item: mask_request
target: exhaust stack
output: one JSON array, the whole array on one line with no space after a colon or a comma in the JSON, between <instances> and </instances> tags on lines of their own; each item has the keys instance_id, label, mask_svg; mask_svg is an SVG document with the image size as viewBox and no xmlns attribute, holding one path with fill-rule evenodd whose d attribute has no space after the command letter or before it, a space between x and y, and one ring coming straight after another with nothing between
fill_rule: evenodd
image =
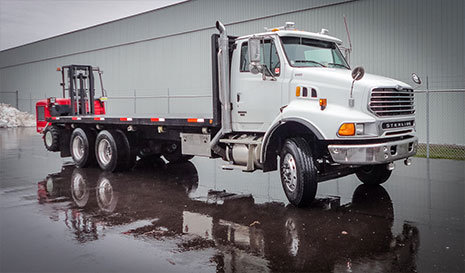
<instances>
[{"instance_id":1,"label":"exhaust stack","mask_svg":"<svg viewBox=\"0 0 465 273\"><path fill-rule=\"evenodd\" d=\"M210 142L210 147L215 153L219 155L223 158L226 158L226 151L218 145L220 139L226 134L232 132L231 115L230 88L230 82L229 75L230 71L229 48L229 39L226 32L225 26L219 21L216 22L216 27L220 33L220 36L218 40L219 46L217 55L218 67L218 75L219 95L219 99L221 103L221 128Z\"/></svg>"},{"instance_id":2,"label":"exhaust stack","mask_svg":"<svg viewBox=\"0 0 465 273\"><path fill-rule=\"evenodd\" d=\"M226 30L223 24L219 21L216 22L216 27L220 33L219 41L218 62L219 90L219 98L222 105L222 133L224 134L232 132L231 117L230 87L229 74L230 65L229 54L229 39L227 35Z\"/></svg>"}]
</instances>

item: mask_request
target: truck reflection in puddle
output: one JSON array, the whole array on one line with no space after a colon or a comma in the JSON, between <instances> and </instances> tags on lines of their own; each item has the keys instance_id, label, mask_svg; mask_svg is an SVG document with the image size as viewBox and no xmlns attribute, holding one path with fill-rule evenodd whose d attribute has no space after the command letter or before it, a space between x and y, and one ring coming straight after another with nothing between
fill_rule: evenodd
<instances>
[{"instance_id":1,"label":"truck reflection in puddle","mask_svg":"<svg viewBox=\"0 0 465 273\"><path fill-rule=\"evenodd\" d=\"M311 209L303 210L277 202L256 204L251 195L238 195L221 191L210 191L206 198L192 199L188 195L198 188L198 176L196 168L191 162L179 164L165 164L161 162L138 162L138 170L131 173L106 173L96 169L82 169L65 165L60 173L50 175L43 181L38 183L38 201L47 206L58 203L63 206L53 206L55 213L60 215L66 225L74 234L77 241L83 243L96 240L106 232L105 228L117 226L124 228L123 234L147 240L175 240L177 247L174 255L211 248L216 250L214 257L206 257L211 262L215 262L218 272L269 271L329 271L336 272L359 271L373 272L382 271L414 271L416 267L416 255L419 245L418 229L410 223L404 223L402 234L392 234L393 210L391 199L383 187L361 185L354 191L351 203L340 205L338 197L326 197L317 199Z\"/></svg>"}]
</instances>

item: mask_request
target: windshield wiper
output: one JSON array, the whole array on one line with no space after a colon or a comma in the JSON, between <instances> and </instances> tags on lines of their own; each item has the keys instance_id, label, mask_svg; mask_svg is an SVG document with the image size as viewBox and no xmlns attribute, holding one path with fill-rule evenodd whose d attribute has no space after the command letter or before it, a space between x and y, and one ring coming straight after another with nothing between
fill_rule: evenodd
<instances>
[{"instance_id":1,"label":"windshield wiper","mask_svg":"<svg viewBox=\"0 0 465 273\"><path fill-rule=\"evenodd\" d=\"M328 65L330 65L342 67L349 69L351 69L347 66L342 64L336 63L328 63Z\"/></svg>"},{"instance_id":2,"label":"windshield wiper","mask_svg":"<svg viewBox=\"0 0 465 273\"><path fill-rule=\"evenodd\" d=\"M318 62L310 60L296 60L293 62L300 63L312 63L320 65L322 67L326 67L326 66Z\"/></svg>"}]
</instances>

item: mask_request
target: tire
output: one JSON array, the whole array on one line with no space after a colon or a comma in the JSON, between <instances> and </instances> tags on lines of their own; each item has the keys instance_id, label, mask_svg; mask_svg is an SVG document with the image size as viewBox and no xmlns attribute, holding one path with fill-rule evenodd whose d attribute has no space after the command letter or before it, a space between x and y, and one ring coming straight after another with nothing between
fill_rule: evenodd
<instances>
[{"instance_id":1,"label":"tire","mask_svg":"<svg viewBox=\"0 0 465 273\"><path fill-rule=\"evenodd\" d=\"M351 210L359 214L369 215L376 216L381 218L390 219L394 219L393 207L392 201L387 191L382 186L378 185L372 185L360 184L355 190L352 197L352 204L350 207Z\"/></svg>"},{"instance_id":2,"label":"tire","mask_svg":"<svg viewBox=\"0 0 465 273\"><path fill-rule=\"evenodd\" d=\"M59 145L60 129L55 126L49 126L45 128L44 133L44 144L47 150L50 151L55 152L60 150Z\"/></svg>"},{"instance_id":3,"label":"tire","mask_svg":"<svg viewBox=\"0 0 465 273\"><path fill-rule=\"evenodd\" d=\"M147 156L136 161L136 163L134 169L136 169L140 172L141 171L152 171L157 168L161 166L165 166L166 162L159 156L153 155L155 156Z\"/></svg>"},{"instance_id":4,"label":"tire","mask_svg":"<svg viewBox=\"0 0 465 273\"><path fill-rule=\"evenodd\" d=\"M185 189L186 193L190 193L195 191L198 187L199 181L198 171L193 163L188 161L183 163L168 163L165 170L166 178L164 178L165 181L169 181L170 183L175 184L181 186Z\"/></svg>"},{"instance_id":5,"label":"tire","mask_svg":"<svg viewBox=\"0 0 465 273\"><path fill-rule=\"evenodd\" d=\"M138 151L137 156L141 159L153 159L160 158L161 156L161 154L153 153L147 152L149 153L144 152L143 150L139 150L139 153Z\"/></svg>"},{"instance_id":6,"label":"tire","mask_svg":"<svg viewBox=\"0 0 465 273\"><path fill-rule=\"evenodd\" d=\"M76 128L71 135L70 142L70 152L74 162L75 162L76 166L83 168L92 165L96 162L94 149L95 145L95 134L91 130L79 128Z\"/></svg>"},{"instance_id":7,"label":"tire","mask_svg":"<svg viewBox=\"0 0 465 273\"><path fill-rule=\"evenodd\" d=\"M120 130L116 130L116 133L119 134L125 150L125 157L121 158L123 166L122 166L120 170L130 170L135 167L136 161L136 154L132 148L129 140L127 136L124 132Z\"/></svg>"},{"instance_id":8,"label":"tire","mask_svg":"<svg viewBox=\"0 0 465 273\"><path fill-rule=\"evenodd\" d=\"M356 173L357 176L359 180L363 183L367 185L379 185L387 181L391 175L392 171L387 169L387 164L383 164L381 165L374 165L364 166L359 169Z\"/></svg>"},{"instance_id":9,"label":"tire","mask_svg":"<svg viewBox=\"0 0 465 273\"><path fill-rule=\"evenodd\" d=\"M165 159L171 163L181 163L186 162L193 158L195 156L191 155L183 155L181 151L181 148L180 143L173 143L171 144L170 144L165 147L163 155Z\"/></svg>"},{"instance_id":10,"label":"tire","mask_svg":"<svg viewBox=\"0 0 465 273\"><path fill-rule=\"evenodd\" d=\"M86 206L89 200L89 179L84 171L80 169L76 168L73 172L71 176L71 195L74 202L79 208L82 208Z\"/></svg>"},{"instance_id":11,"label":"tire","mask_svg":"<svg viewBox=\"0 0 465 273\"><path fill-rule=\"evenodd\" d=\"M103 172L100 176L97 183L96 190L96 198L98 206L102 212L107 213L112 213L115 209L118 202L118 194L115 192L111 183L112 174L107 173Z\"/></svg>"},{"instance_id":12,"label":"tire","mask_svg":"<svg viewBox=\"0 0 465 273\"><path fill-rule=\"evenodd\" d=\"M284 226L285 238L284 236L285 241L285 245L286 245L289 252L293 257L297 257L301 246L299 244L299 223L295 217L290 216L287 219Z\"/></svg>"},{"instance_id":13,"label":"tire","mask_svg":"<svg viewBox=\"0 0 465 273\"><path fill-rule=\"evenodd\" d=\"M308 143L302 138L293 138L287 140L284 144L280 156L280 168L281 180L285 194L291 204L298 207L304 207L309 205L314 200L317 189L317 180L316 178L317 172Z\"/></svg>"},{"instance_id":14,"label":"tire","mask_svg":"<svg viewBox=\"0 0 465 273\"><path fill-rule=\"evenodd\" d=\"M122 171L135 164L130 162L135 162L135 156L131 155L129 142L127 138L123 132L116 130L102 130L97 136L95 144L95 153L97 161L101 169L105 171L115 172L116 171Z\"/></svg>"}]
</instances>

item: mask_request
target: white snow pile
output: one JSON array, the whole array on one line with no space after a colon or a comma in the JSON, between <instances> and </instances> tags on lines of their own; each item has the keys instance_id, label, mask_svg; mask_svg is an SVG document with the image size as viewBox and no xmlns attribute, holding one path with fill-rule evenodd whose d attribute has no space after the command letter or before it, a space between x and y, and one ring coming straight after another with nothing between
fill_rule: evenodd
<instances>
[{"instance_id":1,"label":"white snow pile","mask_svg":"<svg viewBox=\"0 0 465 273\"><path fill-rule=\"evenodd\" d=\"M28 127L33 127L36 125L36 121L35 116L26 112L22 112L8 104L0 103L0 128L5 128Z\"/></svg>"}]
</instances>

